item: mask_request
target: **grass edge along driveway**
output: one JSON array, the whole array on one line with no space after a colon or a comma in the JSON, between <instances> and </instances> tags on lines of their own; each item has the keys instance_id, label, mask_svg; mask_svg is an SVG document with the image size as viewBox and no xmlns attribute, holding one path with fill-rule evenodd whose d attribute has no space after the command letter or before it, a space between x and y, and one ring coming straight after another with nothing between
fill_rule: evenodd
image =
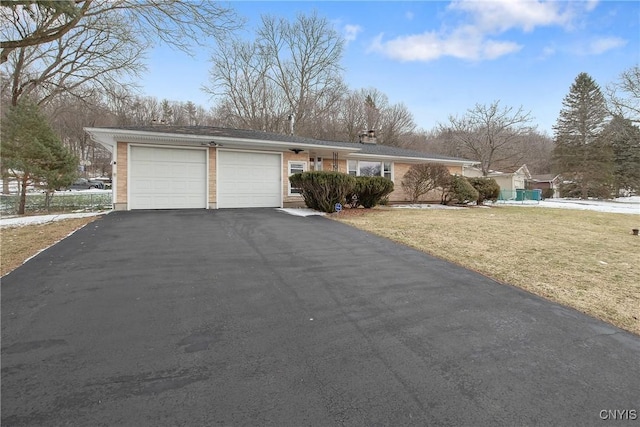
<instances>
[{"instance_id":1,"label":"grass edge along driveway","mask_svg":"<svg viewBox=\"0 0 640 427\"><path fill-rule=\"evenodd\" d=\"M636 215L604 213L588 211L523 207L493 207L489 208L445 209L416 209L382 208L370 210L359 209L331 215L331 218L403 244L479 272L492 278L521 288L543 297L578 310L634 333L640 335L640 237L632 235L631 229L640 226L640 217Z\"/></svg>"}]
</instances>

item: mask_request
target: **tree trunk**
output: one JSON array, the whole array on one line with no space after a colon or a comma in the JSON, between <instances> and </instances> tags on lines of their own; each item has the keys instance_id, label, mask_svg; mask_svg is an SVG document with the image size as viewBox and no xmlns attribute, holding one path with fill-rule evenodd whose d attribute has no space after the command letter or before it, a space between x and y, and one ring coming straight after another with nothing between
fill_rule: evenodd
<instances>
[{"instance_id":1,"label":"tree trunk","mask_svg":"<svg viewBox=\"0 0 640 427\"><path fill-rule=\"evenodd\" d=\"M9 184L9 175L7 171L3 166L1 169L1 173L3 182L2 187L2 194L8 195L10 193Z\"/></svg>"},{"instance_id":2,"label":"tree trunk","mask_svg":"<svg viewBox=\"0 0 640 427\"><path fill-rule=\"evenodd\" d=\"M25 172L22 178L21 182L20 197L19 201L18 212L16 212L20 215L24 215L25 213L26 201L26 196L28 180L28 177Z\"/></svg>"}]
</instances>

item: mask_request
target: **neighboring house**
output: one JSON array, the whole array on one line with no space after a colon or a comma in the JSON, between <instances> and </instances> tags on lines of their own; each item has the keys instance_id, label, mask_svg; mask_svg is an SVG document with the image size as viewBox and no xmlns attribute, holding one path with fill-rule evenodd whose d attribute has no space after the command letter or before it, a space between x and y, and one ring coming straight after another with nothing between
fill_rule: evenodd
<instances>
[{"instance_id":1,"label":"neighboring house","mask_svg":"<svg viewBox=\"0 0 640 427\"><path fill-rule=\"evenodd\" d=\"M500 171L489 171L486 177L495 179L501 190L500 200L516 199L517 190L522 190L526 189L526 182L532 178L526 165L523 165L512 170ZM468 177L482 177L482 170L476 167L472 166L463 168L463 176Z\"/></svg>"},{"instance_id":2,"label":"neighboring house","mask_svg":"<svg viewBox=\"0 0 640 427\"><path fill-rule=\"evenodd\" d=\"M435 155L376 144L375 134L371 132L362 135L360 143L334 142L257 131L195 126L170 126L159 125L142 127L84 128L93 140L101 144L111 152L113 165L112 178L114 210L150 209L276 207L303 206L303 199L296 189L290 187L288 176L294 173L311 170L334 170L355 175L381 175L394 181L395 189L389 198L391 202L403 202L408 200L401 187L401 179L412 165L422 163L440 163L446 165L452 173L462 174L462 168L477 163L464 159Z\"/></svg>"},{"instance_id":3,"label":"neighboring house","mask_svg":"<svg viewBox=\"0 0 640 427\"><path fill-rule=\"evenodd\" d=\"M562 182L560 175L545 174L543 175L533 175L527 182L527 189L532 190L536 189L541 190L543 195L545 194L545 190L552 189L554 198L560 197L559 187Z\"/></svg>"}]
</instances>

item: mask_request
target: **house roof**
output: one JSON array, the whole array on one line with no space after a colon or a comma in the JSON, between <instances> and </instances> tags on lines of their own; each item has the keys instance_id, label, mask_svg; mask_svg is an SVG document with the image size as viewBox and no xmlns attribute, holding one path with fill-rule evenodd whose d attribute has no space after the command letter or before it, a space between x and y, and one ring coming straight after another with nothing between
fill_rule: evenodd
<instances>
[{"instance_id":1,"label":"house roof","mask_svg":"<svg viewBox=\"0 0 640 427\"><path fill-rule=\"evenodd\" d=\"M216 145L229 147L239 144L248 144L254 147L277 147L285 149L301 148L305 151L312 149L343 152L354 158L361 157L399 158L416 161L440 161L445 163L474 164L478 162L462 158L445 156L378 144L356 143L320 140L310 138L251 130L225 128L206 126L181 126L154 125L150 126L84 128L94 139L104 145L113 145L116 140L122 141L140 139L151 136L194 141L199 141L204 145L207 140Z\"/></svg>"},{"instance_id":2,"label":"house roof","mask_svg":"<svg viewBox=\"0 0 640 427\"><path fill-rule=\"evenodd\" d=\"M512 176L520 174L525 176L526 178L530 178L531 176L529 172L528 168L526 164L518 167L506 168L500 171L489 170L487 176L488 177L497 177ZM469 169L474 169L480 171L481 169L476 167L472 167Z\"/></svg>"},{"instance_id":3,"label":"house roof","mask_svg":"<svg viewBox=\"0 0 640 427\"><path fill-rule=\"evenodd\" d=\"M531 176L531 180L541 182L550 182L556 180L559 176L560 175L546 174L543 174L539 175L533 175Z\"/></svg>"}]
</instances>

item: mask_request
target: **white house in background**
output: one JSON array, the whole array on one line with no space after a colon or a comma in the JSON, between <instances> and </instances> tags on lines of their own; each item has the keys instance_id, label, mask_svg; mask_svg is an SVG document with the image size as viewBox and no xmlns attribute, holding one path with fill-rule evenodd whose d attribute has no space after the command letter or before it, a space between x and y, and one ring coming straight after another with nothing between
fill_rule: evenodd
<instances>
[{"instance_id":1,"label":"white house in background","mask_svg":"<svg viewBox=\"0 0 640 427\"><path fill-rule=\"evenodd\" d=\"M495 179L501 189L501 198L508 199L516 197L517 190L526 190L526 182L531 179L531 175L526 165L523 165L512 170L500 171L489 171L487 177ZM481 169L474 166L463 168L463 176L468 177L482 177L483 175Z\"/></svg>"}]
</instances>

